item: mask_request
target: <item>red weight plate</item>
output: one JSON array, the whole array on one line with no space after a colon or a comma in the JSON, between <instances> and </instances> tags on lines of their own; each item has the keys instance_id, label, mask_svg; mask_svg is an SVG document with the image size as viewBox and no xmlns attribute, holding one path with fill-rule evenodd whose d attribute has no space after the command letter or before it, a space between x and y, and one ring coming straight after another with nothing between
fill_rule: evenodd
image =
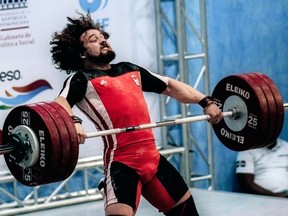
<instances>
[{"instance_id":1,"label":"red weight plate","mask_svg":"<svg viewBox=\"0 0 288 216\"><path fill-rule=\"evenodd\" d=\"M35 104L31 104L28 106L43 116L43 118L45 121L50 132L52 138L51 143L46 143L46 145L53 145L54 147L53 155L52 156L53 160L55 160L56 167L52 169L53 172L47 182L44 183L48 184L47 183L55 182L56 179L57 181L58 175L61 159L61 142L60 135L58 132L57 127L55 123L46 110L39 106L38 105L36 102ZM57 164L56 162L57 160Z\"/></svg>"},{"instance_id":2,"label":"red weight plate","mask_svg":"<svg viewBox=\"0 0 288 216\"><path fill-rule=\"evenodd\" d=\"M66 179L66 174L70 161L70 140L68 131L64 122L61 116L54 108L50 106L45 103L37 103L38 105L47 111L47 112L53 120L56 126L61 142L61 149L60 147L61 156L58 173L56 179L55 177L55 181L60 181Z\"/></svg>"},{"instance_id":3,"label":"red weight plate","mask_svg":"<svg viewBox=\"0 0 288 216\"><path fill-rule=\"evenodd\" d=\"M76 129L71 117L65 109L60 105L57 102L52 101L48 103L47 104L51 106L57 110L63 119L68 129L70 140L70 160L69 167L67 170L67 177L69 177L73 172L74 171L78 161L79 152L79 148L78 137Z\"/></svg>"},{"instance_id":4,"label":"red weight plate","mask_svg":"<svg viewBox=\"0 0 288 216\"><path fill-rule=\"evenodd\" d=\"M235 97L245 105L247 110L243 113L245 111L240 110L240 117L234 121L236 123L243 120L243 116L247 115L247 119L245 119L244 126L241 130L232 130L226 123L224 118L220 123L212 125L215 133L220 141L228 148L235 151L241 151L255 148L255 146L259 145L259 137L263 135L263 124L267 124L267 114L262 107L262 101L260 101L258 92L243 77L235 75L231 75L223 79L218 83L213 91L212 96L222 111L228 111L223 109L227 100L228 102L230 98Z\"/></svg>"},{"instance_id":5,"label":"red weight plate","mask_svg":"<svg viewBox=\"0 0 288 216\"><path fill-rule=\"evenodd\" d=\"M277 87L271 78L270 78L266 75L261 73L257 73L258 75L262 77L263 81L264 80L271 90L272 94L273 92L274 99L276 103L277 115L278 113L277 124L275 130L275 139L277 139L281 133L284 121L284 109L282 97Z\"/></svg>"},{"instance_id":6,"label":"red weight plate","mask_svg":"<svg viewBox=\"0 0 288 216\"><path fill-rule=\"evenodd\" d=\"M4 156L8 167L12 175L21 183L28 186L34 186L43 184L51 182L55 176L55 174L58 169L60 157L58 149L59 138L55 127L53 122L50 118L45 112L37 110L27 105L23 105L14 108L8 115L5 120L3 127L3 143L7 143L9 135L12 133L13 129L20 125L25 125L35 132L35 134L39 143L40 154L38 160L33 166L28 168L22 167L11 160L10 154L5 154Z\"/></svg>"},{"instance_id":7,"label":"red weight plate","mask_svg":"<svg viewBox=\"0 0 288 216\"><path fill-rule=\"evenodd\" d=\"M277 128L278 120L277 107L274 98L273 93L269 87L264 80L263 80L261 75L258 74L260 73L249 73L248 75L259 85L264 93L265 96L268 103L269 113L269 120L268 129L266 137L266 142L264 142L262 146L258 146L261 147L265 147L275 141L275 136L277 136Z\"/></svg>"},{"instance_id":8,"label":"red weight plate","mask_svg":"<svg viewBox=\"0 0 288 216\"><path fill-rule=\"evenodd\" d=\"M267 139L271 136L270 133L271 131L269 127L270 119L270 115L269 104L266 97L265 93L258 83L256 81L252 76L253 75L245 74L244 74L239 75L240 76L248 82L254 90L256 94L258 97L259 102L261 106L261 111L263 114L263 119L261 127L261 134L259 137L259 141L258 145L255 144L254 148L259 148L265 146L267 143Z\"/></svg>"}]
</instances>

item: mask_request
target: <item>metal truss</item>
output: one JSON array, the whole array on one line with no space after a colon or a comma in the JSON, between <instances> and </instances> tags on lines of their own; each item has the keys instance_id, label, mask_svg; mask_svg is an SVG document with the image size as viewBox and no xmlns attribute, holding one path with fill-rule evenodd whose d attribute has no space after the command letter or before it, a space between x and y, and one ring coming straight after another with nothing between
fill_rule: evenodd
<instances>
[{"instance_id":1,"label":"metal truss","mask_svg":"<svg viewBox=\"0 0 288 216\"><path fill-rule=\"evenodd\" d=\"M205 0L155 0L156 32L157 37L158 63L158 68L161 73L165 75L171 76L192 86L208 95L210 94L209 83L208 57L206 33L206 19ZM204 184L209 189L214 189L214 183L213 153L212 136L212 130L209 124L203 122L202 131L205 131L206 141L201 143L195 134L200 132L194 131L192 125L183 124L177 128L161 128L163 145L169 145L169 143L178 146L185 146L185 151L182 167L186 181L195 187L195 182L206 181ZM177 104L173 99L169 98L162 98L160 107L163 119L172 119L194 115L196 111L192 109L189 105ZM199 170L195 171L195 163L200 163L206 167L203 171ZM195 155L199 157L195 162Z\"/></svg>"}]
</instances>

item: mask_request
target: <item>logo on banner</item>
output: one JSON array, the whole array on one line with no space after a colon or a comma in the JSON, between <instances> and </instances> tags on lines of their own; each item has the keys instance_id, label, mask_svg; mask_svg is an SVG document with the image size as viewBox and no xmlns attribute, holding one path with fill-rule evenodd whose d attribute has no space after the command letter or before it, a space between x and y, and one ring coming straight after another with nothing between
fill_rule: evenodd
<instances>
[{"instance_id":1,"label":"logo on banner","mask_svg":"<svg viewBox=\"0 0 288 216\"><path fill-rule=\"evenodd\" d=\"M35 43L35 39L31 36L33 35L28 31L29 27L29 18L30 12L27 5L27 0L0 0L0 48L17 47L25 45L30 45Z\"/></svg>"},{"instance_id":2,"label":"logo on banner","mask_svg":"<svg viewBox=\"0 0 288 216\"><path fill-rule=\"evenodd\" d=\"M28 101L40 93L48 89L52 89L51 85L47 81L43 79L39 79L27 85L21 86L12 86L12 89L8 90L6 89L3 95L1 92L0 103L0 110L4 110L13 108L13 107L18 105L27 103L27 101ZM14 70L16 71L2 72L0 74L0 78L1 82L17 80L20 79L20 71L18 70ZM5 95L5 97L2 96Z\"/></svg>"},{"instance_id":3,"label":"logo on banner","mask_svg":"<svg viewBox=\"0 0 288 216\"><path fill-rule=\"evenodd\" d=\"M83 10L88 13L92 13L94 12L103 10L107 5L109 0L79 0L80 5ZM98 17L95 21L105 28L109 26L109 17L100 18Z\"/></svg>"},{"instance_id":4,"label":"logo on banner","mask_svg":"<svg viewBox=\"0 0 288 216\"><path fill-rule=\"evenodd\" d=\"M79 0L80 5L81 7L84 11L92 13L105 8L109 0Z\"/></svg>"},{"instance_id":5,"label":"logo on banner","mask_svg":"<svg viewBox=\"0 0 288 216\"><path fill-rule=\"evenodd\" d=\"M27 6L27 0L0 0L0 10L8 10L13 9L26 8Z\"/></svg>"}]
</instances>

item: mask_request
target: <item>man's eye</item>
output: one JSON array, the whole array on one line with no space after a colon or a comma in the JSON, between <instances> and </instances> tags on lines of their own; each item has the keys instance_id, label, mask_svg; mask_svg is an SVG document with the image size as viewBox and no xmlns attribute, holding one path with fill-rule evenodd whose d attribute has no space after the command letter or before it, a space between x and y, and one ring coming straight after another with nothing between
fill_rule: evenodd
<instances>
[{"instance_id":1,"label":"man's eye","mask_svg":"<svg viewBox=\"0 0 288 216\"><path fill-rule=\"evenodd\" d=\"M97 42L98 38L96 36L94 39L94 37L90 39L90 42Z\"/></svg>"}]
</instances>

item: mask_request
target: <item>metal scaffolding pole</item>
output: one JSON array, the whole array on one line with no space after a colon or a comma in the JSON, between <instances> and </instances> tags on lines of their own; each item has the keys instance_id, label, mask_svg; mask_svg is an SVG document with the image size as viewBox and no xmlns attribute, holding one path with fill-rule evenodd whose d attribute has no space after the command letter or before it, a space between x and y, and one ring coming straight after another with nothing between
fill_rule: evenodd
<instances>
[{"instance_id":1,"label":"metal scaffolding pole","mask_svg":"<svg viewBox=\"0 0 288 216\"><path fill-rule=\"evenodd\" d=\"M158 68L161 73L167 75L166 70L165 63L177 64L177 70L178 68L176 79L185 82L194 87L197 88L202 81L203 85L205 95L210 95L208 64L208 52L206 34L206 19L205 0L195 0L191 1L179 0L155 0L156 32L157 38ZM199 141L193 137L193 131L189 125L185 124L181 125L181 130L180 134L181 138L181 146L185 147L185 152L182 156L181 169L184 178L191 186L194 182L201 181L208 181L208 189L214 189L214 178L213 155L212 132L211 126L206 123L206 137L207 153L203 152L199 146ZM163 119L171 119L181 117L185 117L193 115L190 111L189 106L182 104L179 105L179 113L172 116L167 116L169 105L169 98L160 100L160 109ZM195 148L199 153L207 165L208 173L198 174L194 172L193 156L191 152L193 152L192 148ZM189 64L194 61L201 65L195 84L188 83L193 74L189 69ZM176 53L166 53L164 50L164 45L165 37L175 38L174 46L175 46ZM187 36L188 29L194 34L193 39L199 43L200 49L189 51L188 46L192 39ZM163 148L167 147L168 139L169 138L173 137L168 128L161 129L162 135ZM161 8L166 4L174 7L173 12L174 14L171 20L171 12L169 15L166 9ZM193 4L193 10L198 7L199 11L188 11L190 4ZM191 18L191 13L193 16L193 21ZM167 36L167 32L172 34ZM169 31L166 29L168 28L172 29ZM200 146L204 146L202 142Z\"/></svg>"}]
</instances>

